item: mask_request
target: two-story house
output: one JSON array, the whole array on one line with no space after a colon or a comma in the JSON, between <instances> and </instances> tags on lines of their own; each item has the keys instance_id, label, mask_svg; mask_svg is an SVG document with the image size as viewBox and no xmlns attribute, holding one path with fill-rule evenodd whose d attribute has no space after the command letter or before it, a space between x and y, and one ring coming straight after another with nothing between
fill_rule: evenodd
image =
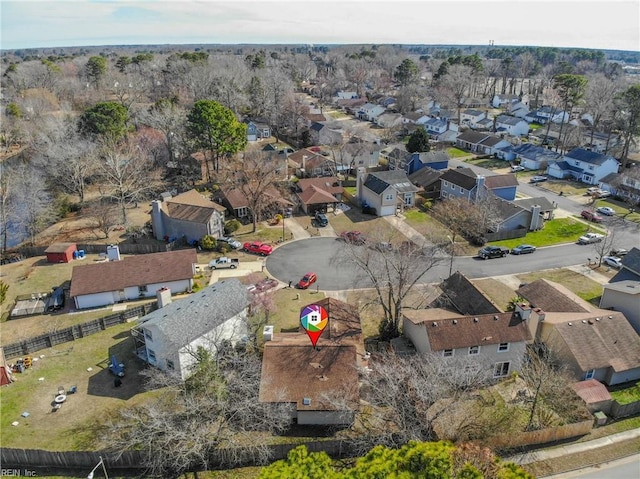
<instances>
[{"instance_id":1,"label":"two-story house","mask_svg":"<svg viewBox=\"0 0 640 479\"><path fill-rule=\"evenodd\" d=\"M505 200L511 201L515 199L518 182L514 174L510 174L486 176L477 175L471 168L457 168L448 170L440 176L441 184L441 198L455 198L460 197L465 198L471 201L486 197L489 192L496 196Z\"/></svg>"},{"instance_id":2,"label":"two-story house","mask_svg":"<svg viewBox=\"0 0 640 479\"><path fill-rule=\"evenodd\" d=\"M504 131L513 136L523 136L528 134L529 130L529 125L524 119L513 116L505 115L500 115L495 118L495 130L498 132Z\"/></svg>"},{"instance_id":3,"label":"two-story house","mask_svg":"<svg viewBox=\"0 0 640 479\"><path fill-rule=\"evenodd\" d=\"M247 141L256 141L259 139L269 138L271 135L271 131L269 125L264 122L256 121L248 119L245 119L244 122L247 126Z\"/></svg>"},{"instance_id":4,"label":"two-story house","mask_svg":"<svg viewBox=\"0 0 640 479\"><path fill-rule=\"evenodd\" d=\"M398 209L403 209L406 207L412 207L415 203L415 195L418 190L416 186L412 184L403 170L385 171L366 173L363 168L358 168L357 182L358 196L360 203L374 209L377 216L385 216L394 215Z\"/></svg>"},{"instance_id":5,"label":"two-story house","mask_svg":"<svg viewBox=\"0 0 640 479\"><path fill-rule=\"evenodd\" d=\"M409 175L425 167L429 167L436 170L444 170L448 168L449 156L447 152L443 150L440 151L434 151L415 153L412 154L406 163L404 169L408 176Z\"/></svg>"},{"instance_id":6,"label":"two-story house","mask_svg":"<svg viewBox=\"0 0 640 479\"><path fill-rule=\"evenodd\" d=\"M437 136L447 131L449 122L446 120L439 118L431 118L424 123L424 127L428 134L433 136Z\"/></svg>"},{"instance_id":7,"label":"two-story house","mask_svg":"<svg viewBox=\"0 0 640 479\"><path fill-rule=\"evenodd\" d=\"M366 103L359 108L356 115L359 119L374 122L376 118L382 114L386 110L383 106L371 103Z\"/></svg>"},{"instance_id":8,"label":"two-story house","mask_svg":"<svg viewBox=\"0 0 640 479\"><path fill-rule=\"evenodd\" d=\"M472 128L476 128L478 123L478 122L486 118L486 112L481 110L473 109L466 109L461 112L461 122L464 126L466 124Z\"/></svg>"},{"instance_id":9,"label":"two-story house","mask_svg":"<svg viewBox=\"0 0 640 479\"><path fill-rule=\"evenodd\" d=\"M552 163L563 160L561 155L549 149L528 143L524 143L514 147L512 151L523 167L530 170L544 170Z\"/></svg>"},{"instance_id":10,"label":"two-story house","mask_svg":"<svg viewBox=\"0 0 640 479\"><path fill-rule=\"evenodd\" d=\"M323 123L313 122L309 128L311 140L315 145L333 145L341 143L343 139L343 130L332 128Z\"/></svg>"},{"instance_id":11,"label":"two-story house","mask_svg":"<svg viewBox=\"0 0 640 479\"><path fill-rule=\"evenodd\" d=\"M612 173L600 179L600 187L624 199L631 204L636 203L640 203L640 168L624 169L621 173Z\"/></svg>"},{"instance_id":12,"label":"two-story house","mask_svg":"<svg viewBox=\"0 0 640 479\"><path fill-rule=\"evenodd\" d=\"M528 101L525 102L525 97L521 100L520 96L511 94L495 94L490 104L495 108L507 108L511 105L515 104L521 101L526 104L528 104Z\"/></svg>"},{"instance_id":13,"label":"two-story house","mask_svg":"<svg viewBox=\"0 0 640 479\"><path fill-rule=\"evenodd\" d=\"M563 161L550 164L547 169L547 174L552 177L561 179L570 177L587 184L598 184L600 180L609 174L617 172L619 167L619 162L612 157L579 148L576 148L565 154Z\"/></svg>"},{"instance_id":14,"label":"two-story house","mask_svg":"<svg viewBox=\"0 0 640 479\"><path fill-rule=\"evenodd\" d=\"M456 358L471 359L478 363L486 365L487 375L494 378L502 378L519 369L524 358L527 344L532 338L529 327L520 315L512 312L471 315L465 315L438 308L417 310L402 309L403 335L411 341L417 352L436 354L452 360Z\"/></svg>"}]
</instances>

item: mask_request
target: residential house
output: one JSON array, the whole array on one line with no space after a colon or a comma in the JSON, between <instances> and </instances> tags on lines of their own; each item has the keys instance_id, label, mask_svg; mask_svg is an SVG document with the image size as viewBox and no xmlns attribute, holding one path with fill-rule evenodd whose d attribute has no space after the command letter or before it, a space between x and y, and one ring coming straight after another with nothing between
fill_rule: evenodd
<instances>
[{"instance_id":1,"label":"residential house","mask_svg":"<svg viewBox=\"0 0 640 479\"><path fill-rule=\"evenodd\" d=\"M151 218L154 237L159 240L184 238L189 243L201 240L204 236L209 235L216 237L224 236L225 207L205 197L196 190L193 189L173 197L168 197L164 201L156 200L152 201Z\"/></svg>"},{"instance_id":2,"label":"residential house","mask_svg":"<svg viewBox=\"0 0 640 479\"><path fill-rule=\"evenodd\" d=\"M358 168L358 196L360 203L374 209L376 212L377 216L387 216L396 214L398 208L412 207L415 203L415 193L419 190L409 180L405 172L401 170L385 171L373 172L367 173Z\"/></svg>"},{"instance_id":3,"label":"residential house","mask_svg":"<svg viewBox=\"0 0 640 479\"><path fill-rule=\"evenodd\" d=\"M462 103L463 107L467 108L471 108L475 109L486 106L489 102L485 99L470 97L472 98L463 98Z\"/></svg>"},{"instance_id":4,"label":"residential house","mask_svg":"<svg viewBox=\"0 0 640 479\"><path fill-rule=\"evenodd\" d=\"M608 282L612 283L629 280L634 281L640 281L640 249L634 246L622 259L620 271Z\"/></svg>"},{"instance_id":5,"label":"residential house","mask_svg":"<svg viewBox=\"0 0 640 479\"><path fill-rule=\"evenodd\" d=\"M409 175L427 166L436 170L444 170L448 168L449 156L446 151L442 150L440 151L431 151L427 152L413 153L404 168L405 172Z\"/></svg>"},{"instance_id":6,"label":"residential house","mask_svg":"<svg viewBox=\"0 0 640 479\"><path fill-rule=\"evenodd\" d=\"M591 185L598 184L600 180L610 173L618 172L619 162L612 157L579 148L575 148L563 156L565 160L548 165L547 174L552 177L557 178L567 178L572 177L577 180Z\"/></svg>"},{"instance_id":7,"label":"residential house","mask_svg":"<svg viewBox=\"0 0 640 479\"><path fill-rule=\"evenodd\" d=\"M398 169L406 171L407 163L412 159L412 154L408 152L405 148L394 147L390 152L381 151L380 155L382 159L386 160L388 165L388 170L394 170Z\"/></svg>"},{"instance_id":8,"label":"residential house","mask_svg":"<svg viewBox=\"0 0 640 479\"><path fill-rule=\"evenodd\" d=\"M505 377L520 368L525 355L527 344L532 338L528 325L518 314L512 312L502 313L465 315L438 308L429 308L420 310L402 309L403 333L412 343L418 353L430 353L454 360L471 360L476 364L486 364L487 374L494 378Z\"/></svg>"},{"instance_id":9,"label":"residential house","mask_svg":"<svg viewBox=\"0 0 640 479\"><path fill-rule=\"evenodd\" d=\"M385 112L375 118L375 122L379 127L384 128L393 128L401 126L403 123L403 118L401 114L389 112Z\"/></svg>"},{"instance_id":10,"label":"residential house","mask_svg":"<svg viewBox=\"0 0 640 479\"><path fill-rule=\"evenodd\" d=\"M438 285L437 297L428 303L429 308L440 308L454 311L463 315L494 314L503 312L495 302L483 291L479 285L474 283L462 273L457 271Z\"/></svg>"},{"instance_id":11,"label":"residential house","mask_svg":"<svg viewBox=\"0 0 640 479\"><path fill-rule=\"evenodd\" d=\"M513 148L516 157L524 168L531 170L545 170L552 163L563 160L561 155L549 149L531 144L532 143L524 143Z\"/></svg>"},{"instance_id":12,"label":"residential house","mask_svg":"<svg viewBox=\"0 0 640 479\"><path fill-rule=\"evenodd\" d=\"M336 99L342 100L347 99L357 99L358 95L356 91L346 91L342 90L337 92Z\"/></svg>"},{"instance_id":13,"label":"residential house","mask_svg":"<svg viewBox=\"0 0 640 479\"><path fill-rule=\"evenodd\" d=\"M619 311L623 313L634 329L640 336L640 280L620 280L622 281L612 282L603 286L603 293L600 300L599 307L603 309Z\"/></svg>"},{"instance_id":14,"label":"residential house","mask_svg":"<svg viewBox=\"0 0 640 479\"><path fill-rule=\"evenodd\" d=\"M409 175L408 178L415 186L419 188L419 195L424 198L435 199L440 197L440 178L443 173L442 171L436 170L426 166Z\"/></svg>"},{"instance_id":15,"label":"residential house","mask_svg":"<svg viewBox=\"0 0 640 479\"><path fill-rule=\"evenodd\" d=\"M247 312L250 301L245 287L238 279L226 279L208 286L184 299L171 302L169 293L169 301L160 308L143 317L132 330L132 334L136 340L136 353L149 364L161 370L178 375L182 380L186 380L193 372L197 363L196 354L199 348L203 348L215 355L223 340L235 344L247 334Z\"/></svg>"},{"instance_id":16,"label":"residential house","mask_svg":"<svg viewBox=\"0 0 640 479\"><path fill-rule=\"evenodd\" d=\"M306 127L310 128L312 124L317 123L322 123L327 121L326 116L318 110L315 111L311 110L303 115L303 122Z\"/></svg>"},{"instance_id":17,"label":"residential house","mask_svg":"<svg viewBox=\"0 0 640 479\"><path fill-rule=\"evenodd\" d=\"M540 206L536 205L530 209L523 207L516 201L510 201L494 196L490 196L484 200L485 208L491 212L486 237L490 239L501 239L498 237L493 237L492 233L499 233L505 231L520 231L523 237L527 231L534 231L542 229L545 217Z\"/></svg>"},{"instance_id":18,"label":"residential house","mask_svg":"<svg viewBox=\"0 0 640 479\"><path fill-rule=\"evenodd\" d=\"M269 126L266 122L261 122L248 119L245 119L244 122L247 126L247 141L256 141L259 139L263 139L271 137L271 131Z\"/></svg>"},{"instance_id":19,"label":"residential house","mask_svg":"<svg viewBox=\"0 0 640 479\"><path fill-rule=\"evenodd\" d=\"M112 261L83 265L74 267L72 273L70 295L77 309L94 308L131 300L136 300L155 296L157 291L162 288L168 288L174 293L190 291L193 285L193 279L197 257L195 248L175 251L130 256L118 261Z\"/></svg>"},{"instance_id":20,"label":"residential house","mask_svg":"<svg viewBox=\"0 0 640 479\"><path fill-rule=\"evenodd\" d=\"M513 174L496 175L486 177L478 175L470 168L457 168L446 171L441 177L441 198L463 197L471 201L475 201L480 197L486 197L488 191L503 199L511 201L515 199L516 191L518 184L517 180Z\"/></svg>"},{"instance_id":21,"label":"residential house","mask_svg":"<svg viewBox=\"0 0 640 479\"><path fill-rule=\"evenodd\" d=\"M469 131L465 131L459 135L456 139L456 145L461 148L473 152L479 151L481 142L492 135L484 132Z\"/></svg>"},{"instance_id":22,"label":"residential house","mask_svg":"<svg viewBox=\"0 0 640 479\"><path fill-rule=\"evenodd\" d=\"M307 163L322 164L326 159L320 152L314 151L308 148L304 148L289 154L288 159L289 162L292 167L292 175L298 176L298 177L313 176L313 170L311 167L311 174L308 174L308 167ZM318 175L323 174L320 171Z\"/></svg>"},{"instance_id":23,"label":"residential house","mask_svg":"<svg viewBox=\"0 0 640 479\"><path fill-rule=\"evenodd\" d=\"M528 134L529 130L529 125L524 119L513 116L505 115L500 115L495 118L495 130L498 132L504 131L513 136L524 136Z\"/></svg>"},{"instance_id":24,"label":"residential house","mask_svg":"<svg viewBox=\"0 0 640 479\"><path fill-rule=\"evenodd\" d=\"M431 118L424 123L425 129L429 135L436 136L443 133L447 131L449 123L447 120L440 118Z\"/></svg>"},{"instance_id":25,"label":"residential house","mask_svg":"<svg viewBox=\"0 0 640 479\"><path fill-rule=\"evenodd\" d=\"M338 203L342 202L342 197L344 190L337 177L321 177L319 178L308 178L300 179L296 184L296 194L305 213L312 214L317 210L323 210L327 211Z\"/></svg>"},{"instance_id":26,"label":"residential house","mask_svg":"<svg viewBox=\"0 0 640 479\"><path fill-rule=\"evenodd\" d=\"M422 125L426 122L431 118L428 114L420 110L420 111L411 112L404 115L403 119L403 123L407 124L408 123L413 124Z\"/></svg>"},{"instance_id":27,"label":"residential house","mask_svg":"<svg viewBox=\"0 0 640 479\"><path fill-rule=\"evenodd\" d=\"M510 173L505 174L485 176L484 185L487 189L489 191L496 196L505 200L511 201L515 200L517 187L519 183L515 175Z\"/></svg>"},{"instance_id":28,"label":"residential house","mask_svg":"<svg viewBox=\"0 0 640 479\"><path fill-rule=\"evenodd\" d=\"M377 117L384 113L385 109L383 106L371 103L366 103L359 108L356 115L358 119L374 122Z\"/></svg>"},{"instance_id":29,"label":"residential house","mask_svg":"<svg viewBox=\"0 0 640 479\"><path fill-rule=\"evenodd\" d=\"M489 135L481 141L477 147L477 151L486 155L497 155L503 148L507 148L512 145L506 140L493 135Z\"/></svg>"},{"instance_id":30,"label":"residential house","mask_svg":"<svg viewBox=\"0 0 640 479\"><path fill-rule=\"evenodd\" d=\"M358 142L351 142L337 149L333 149L332 156L335 160L335 167L337 172L350 172L360 167L369 168L375 168L379 166L381 150L382 146L376 143L367 141L360 141Z\"/></svg>"},{"instance_id":31,"label":"residential house","mask_svg":"<svg viewBox=\"0 0 640 479\"><path fill-rule=\"evenodd\" d=\"M524 95L521 99L519 95L507 94L495 94L490 104L495 108L508 108L512 105L521 102L526 105L530 104L529 103L528 96Z\"/></svg>"},{"instance_id":32,"label":"residential house","mask_svg":"<svg viewBox=\"0 0 640 479\"><path fill-rule=\"evenodd\" d=\"M528 302L516 304L516 311L529 324L536 343L548 349L567 366L577 380L595 379L610 386L640 379L640 338L622 312L599 309L583 300L563 286L546 280L537 280L518 289L517 293Z\"/></svg>"},{"instance_id":33,"label":"residential house","mask_svg":"<svg viewBox=\"0 0 640 479\"><path fill-rule=\"evenodd\" d=\"M476 128L478 122L486 118L486 112L481 110L471 109L466 109L461 112L461 123L469 126L472 128Z\"/></svg>"},{"instance_id":34,"label":"residential house","mask_svg":"<svg viewBox=\"0 0 640 479\"><path fill-rule=\"evenodd\" d=\"M269 332L265 335L259 401L265 403L278 403L290 406L292 420L301 425L347 425L352 423L359 406L358 371L366 367L366 355L363 342L359 315L355 307L330 297L314 303L327 311L328 323L318 341L314 348L302 327L295 333L273 333L270 325L265 328Z\"/></svg>"},{"instance_id":35,"label":"residential house","mask_svg":"<svg viewBox=\"0 0 640 479\"><path fill-rule=\"evenodd\" d=\"M235 218L245 222L251 221L253 216L247 195L240 188L232 187L223 187L217 193L219 200ZM263 211L271 207L276 212L281 210L282 206L290 204L275 187L267 187L262 198L262 204L261 206Z\"/></svg>"},{"instance_id":36,"label":"residential house","mask_svg":"<svg viewBox=\"0 0 640 479\"><path fill-rule=\"evenodd\" d=\"M607 133L596 131L592 133L591 129L585 129L583 135L583 140L585 148L599 153L605 154L619 144L620 139L618 135L611 133Z\"/></svg>"},{"instance_id":37,"label":"residential house","mask_svg":"<svg viewBox=\"0 0 640 479\"><path fill-rule=\"evenodd\" d=\"M509 106L507 110L510 116L520 118L524 118L529 112L528 106L521 102L519 102Z\"/></svg>"},{"instance_id":38,"label":"residential house","mask_svg":"<svg viewBox=\"0 0 640 479\"><path fill-rule=\"evenodd\" d=\"M600 187L623 199L631 204L640 204L640 168L636 167L624 170L620 173L611 173L600 179Z\"/></svg>"},{"instance_id":39,"label":"residential house","mask_svg":"<svg viewBox=\"0 0 640 479\"><path fill-rule=\"evenodd\" d=\"M331 128L325 124L317 122L313 122L309 128L309 132L311 137L311 141L316 145L333 145L341 143L343 140L343 131L340 129Z\"/></svg>"},{"instance_id":40,"label":"residential house","mask_svg":"<svg viewBox=\"0 0 640 479\"><path fill-rule=\"evenodd\" d=\"M565 111L547 105L540 108L536 111L537 116L536 123L545 124L550 121L557 124L562 123L566 123L569 121L570 117L569 113Z\"/></svg>"}]
</instances>

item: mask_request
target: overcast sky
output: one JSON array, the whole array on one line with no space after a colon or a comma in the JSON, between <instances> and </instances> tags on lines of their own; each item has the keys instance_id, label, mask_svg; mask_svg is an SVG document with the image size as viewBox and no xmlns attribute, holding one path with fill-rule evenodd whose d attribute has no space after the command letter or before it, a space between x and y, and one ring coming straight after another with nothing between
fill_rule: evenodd
<instances>
[{"instance_id":1,"label":"overcast sky","mask_svg":"<svg viewBox=\"0 0 640 479\"><path fill-rule=\"evenodd\" d=\"M306 0L275 1L267 0L230 0L226 2L201 0L1 0L1 49L95 45L216 43L255 43L321 44L325 43L468 44L484 45L493 40L496 45L527 45L631 50L640 51L640 1L594 0L417 0L395 1L356 0L330 1Z\"/></svg>"}]
</instances>

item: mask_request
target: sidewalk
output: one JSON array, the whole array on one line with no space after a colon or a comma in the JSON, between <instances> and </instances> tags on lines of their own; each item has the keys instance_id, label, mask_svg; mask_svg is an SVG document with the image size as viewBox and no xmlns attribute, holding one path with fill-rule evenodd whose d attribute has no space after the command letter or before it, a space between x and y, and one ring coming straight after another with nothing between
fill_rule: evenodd
<instances>
[{"instance_id":1,"label":"sidewalk","mask_svg":"<svg viewBox=\"0 0 640 479\"><path fill-rule=\"evenodd\" d=\"M506 461L512 462L521 465L548 460L572 454L580 453L607 446L610 446L620 442L640 438L640 427L632 430L626 431L589 441L533 451L502 458Z\"/></svg>"},{"instance_id":2,"label":"sidewalk","mask_svg":"<svg viewBox=\"0 0 640 479\"><path fill-rule=\"evenodd\" d=\"M426 247L431 245L431 243L427 241L425 237L416 230L406 223L402 217L398 216L384 216L384 219L405 236L410 240L417 245L421 247Z\"/></svg>"},{"instance_id":3,"label":"sidewalk","mask_svg":"<svg viewBox=\"0 0 640 479\"><path fill-rule=\"evenodd\" d=\"M303 227L293 218L286 218L283 220L285 223L285 227L289 229L289 230L293 235L293 239L295 240L309 238L311 237L310 233Z\"/></svg>"}]
</instances>

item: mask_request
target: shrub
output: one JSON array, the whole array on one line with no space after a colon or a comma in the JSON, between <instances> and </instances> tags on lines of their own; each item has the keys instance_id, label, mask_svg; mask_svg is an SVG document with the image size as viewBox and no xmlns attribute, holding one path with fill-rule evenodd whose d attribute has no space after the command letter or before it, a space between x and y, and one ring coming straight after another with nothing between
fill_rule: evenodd
<instances>
[{"instance_id":1,"label":"shrub","mask_svg":"<svg viewBox=\"0 0 640 479\"><path fill-rule=\"evenodd\" d=\"M205 235L202 239L200 243L202 248L210 251L215 249L217 244L216 238L211 235Z\"/></svg>"},{"instance_id":2,"label":"shrub","mask_svg":"<svg viewBox=\"0 0 640 479\"><path fill-rule=\"evenodd\" d=\"M12 116L18 118L22 117L22 113L20 107L15 103L9 103L6 108L6 112L7 116Z\"/></svg>"},{"instance_id":3,"label":"shrub","mask_svg":"<svg viewBox=\"0 0 640 479\"><path fill-rule=\"evenodd\" d=\"M225 234L230 235L236 231L241 227L241 223L236 219L232 219L230 220L225 223L224 231L225 229Z\"/></svg>"}]
</instances>

